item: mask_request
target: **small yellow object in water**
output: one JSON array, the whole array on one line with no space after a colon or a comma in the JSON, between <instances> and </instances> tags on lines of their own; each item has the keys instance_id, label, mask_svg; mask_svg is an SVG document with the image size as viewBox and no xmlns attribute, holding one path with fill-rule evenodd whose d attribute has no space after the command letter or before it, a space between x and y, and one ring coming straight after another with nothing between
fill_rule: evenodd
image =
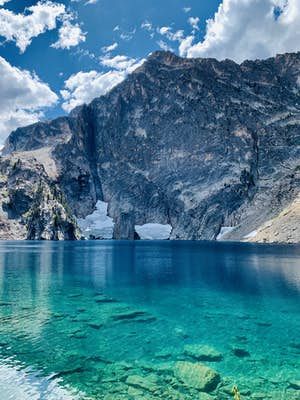
<instances>
[{"instance_id":1,"label":"small yellow object in water","mask_svg":"<svg viewBox=\"0 0 300 400\"><path fill-rule=\"evenodd\" d=\"M233 389L234 400L242 400L237 386L234 386Z\"/></svg>"}]
</instances>

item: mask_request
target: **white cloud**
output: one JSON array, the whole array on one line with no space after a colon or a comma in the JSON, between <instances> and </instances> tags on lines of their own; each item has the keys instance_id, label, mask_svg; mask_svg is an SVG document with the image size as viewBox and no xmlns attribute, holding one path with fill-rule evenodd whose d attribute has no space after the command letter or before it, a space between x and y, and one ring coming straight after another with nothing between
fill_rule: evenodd
<instances>
[{"instance_id":1,"label":"white cloud","mask_svg":"<svg viewBox=\"0 0 300 400\"><path fill-rule=\"evenodd\" d=\"M109 53L113 51L118 48L118 43L116 42L112 44L111 45L102 47L102 49L101 49L103 53Z\"/></svg>"},{"instance_id":2,"label":"white cloud","mask_svg":"<svg viewBox=\"0 0 300 400\"><path fill-rule=\"evenodd\" d=\"M181 57L185 57L190 49L192 45L194 38L194 36L192 35L185 38L180 42L179 49L179 54Z\"/></svg>"},{"instance_id":3,"label":"white cloud","mask_svg":"<svg viewBox=\"0 0 300 400\"><path fill-rule=\"evenodd\" d=\"M190 24L194 31L199 30L199 25L198 27L200 20L198 17L191 17L188 19L188 23Z\"/></svg>"},{"instance_id":4,"label":"white cloud","mask_svg":"<svg viewBox=\"0 0 300 400\"><path fill-rule=\"evenodd\" d=\"M16 45L23 53L34 37L38 36L48 30L51 30L56 28L57 19L65 13L65 7L63 4L55 3L51 1L39 1L37 4L25 9L26 14L16 14L9 10L1 8L0 11L0 36L2 36L9 41L15 41Z\"/></svg>"},{"instance_id":5,"label":"white cloud","mask_svg":"<svg viewBox=\"0 0 300 400\"><path fill-rule=\"evenodd\" d=\"M129 69L137 63L137 60L133 58L130 58L124 55L118 55L113 57L105 56L100 58L100 61L103 66L117 70L127 70Z\"/></svg>"},{"instance_id":6,"label":"white cloud","mask_svg":"<svg viewBox=\"0 0 300 400\"><path fill-rule=\"evenodd\" d=\"M141 24L141 28L146 30L150 32L154 31L153 30L153 24L147 20L146 20Z\"/></svg>"},{"instance_id":7,"label":"white cloud","mask_svg":"<svg viewBox=\"0 0 300 400\"><path fill-rule=\"evenodd\" d=\"M178 47L179 54L180 56L185 57L191 47L194 40L194 35L191 35L186 37L183 30L178 30L174 32L173 32L172 28L168 26L163 26L165 27L158 28L157 31L159 34L165 37L170 41L179 43L179 49ZM161 41L157 42L157 43L161 49L166 50L174 51L171 46L170 46L165 42L161 40Z\"/></svg>"},{"instance_id":8,"label":"white cloud","mask_svg":"<svg viewBox=\"0 0 300 400\"><path fill-rule=\"evenodd\" d=\"M110 58L106 56L100 59L100 62L105 66L113 69L106 73L98 72L94 70L87 72L80 72L71 76L65 83L64 90L60 91L64 101L62 106L65 111L69 112L77 106L88 103L95 98L105 94L118 84L124 80L128 74L132 72L142 64L144 60L137 61L136 59L132 59L126 56L120 55Z\"/></svg>"},{"instance_id":9,"label":"white cloud","mask_svg":"<svg viewBox=\"0 0 300 400\"><path fill-rule=\"evenodd\" d=\"M189 13L191 11L191 7L184 7L183 10L185 13Z\"/></svg>"},{"instance_id":10,"label":"white cloud","mask_svg":"<svg viewBox=\"0 0 300 400\"><path fill-rule=\"evenodd\" d=\"M63 49L69 49L72 47L76 46L80 43L85 41L86 40L85 33L82 32L81 28L78 23L72 24L69 17L67 17L63 22L63 23L59 30L59 36L58 41L51 45L51 47Z\"/></svg>"},{"instance_id":11,"label":"white cloud","mask_svg":"<svg viewBox=\"0 0 300 400\"><path fill-rule=\"evenodd\" d=\"M35 122L43 116L43 108L52 106L57 102L58 98L56 94L50 89L48 85L40 81L36 75L24 70L15 67L9 64L4 58L0 57L0 91L1 95L0 100L0 143L6 138L10 132L20 126L23 126Z\"/></svg>"},{"instance_id":12,"label":"white cloud","mask_svg":"<svg viewBox=\"0 0 300 400\"><path fill-rule=\"evenodd\" d=\"M187 52L187 57L214 57L218 59L230 58L238 62L248 59L263 58L276 55L276 53L292 52L299 51L300 47L300 4L299 0L223 0L223 1L213 19L207 21L207 27L205 39L201 42L190 46Z\"/></svg>"},{"instance_id":13,"label":"white cloud","mask_svg":"<svg viewBox=\"0 0 300 400\"><path fill-rule=\"evenodd\" d=\"M80 72L71 76L65 83L65 88L60 92L64 100L62 107L65 111L70 112L74 108L85 103L87 104L95 98L105 94L124 79L125 75L122 71L110 71L106 73L101 73L93 70L89 72Z\"/></svg>"},{"instance_id":14,"label":"white cloud","mask_svg":"<svg viewBox=\"0 0 300 400\"><path fill-rule=\"evenodd\" d=\"M163 26L157 30L160 35L165 36L168 40L173 41L179 41L179 42L184 39L184 31L182 30L178 30L174 32L173 31L171 27L167 26Z\"/></svg>"},{"instance_id":15,"label":"white cloud","mask_svg":"<svg viewBox=\"0 0 300 400\"><path fill-rule=\"evenodd\" d=\"M0 0L0 6L2 6L6 3L10 1L11 0Z\"/></svg>"},{"instance_id":16,"label":"white cloud","mask_svg":"<svg viewBox=\"0 0 300 400\"><path fill-rule=\"evenodd\" d=\"M165 51L172 51L172 52L175 50L164 41L163 40L159 40L157 43L160 48Z\"/></svg>"},{"instance_id":17,"label":"white cloud","mask_svg":"<svg viewBox=\"0 0 300 400\"><path fill-rule=\"evenodd\" d=\"M171 31L171 27L166 26L162 26L164 27L159 28L159 33L162 35L166 35Z\"/></svg>"},{"instance_id":18,"label":"white cloud","mask_svg":"<svg viewBox=\"0 0 300 400\"><path fill-rule=\"evenodd\" d=\"M120 37L122 40L126 41L130 41L134 36L136 32L136 29L131 30L133 31L125 32L126 31L121 32ZM119 27L118 31L120 29ZM115 32L115 27L114 30Z\"/></svg>"}]
</instances>

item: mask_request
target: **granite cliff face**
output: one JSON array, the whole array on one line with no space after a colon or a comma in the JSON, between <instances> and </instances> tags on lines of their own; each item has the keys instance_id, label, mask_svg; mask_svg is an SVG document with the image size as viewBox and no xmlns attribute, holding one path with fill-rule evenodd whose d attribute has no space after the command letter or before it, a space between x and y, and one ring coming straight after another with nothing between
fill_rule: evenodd
<instances>
[{"instance_id":1,"label":"granite cliff face","mask_svg":"<svg viewBox=\"0 0 300 400\"><path fill-rule=\"evenodd\" d=\"M222 239L241 240L278 215L298 196L300 189L300 53L282 55L263 61L247 61L239 65L229 60L219 62L213 59L182 59L169 52L156 52L138 69L123 82L106 95L76 109L67 117L18 129L7 139L0 165L9 201L4 195L1 200L7 222L6 231L13 232L10 224L17 224L21 232L18 237L54 239L73 239L79 236L75 218L83 218L92 213L98 200L108 202L108 213L114 222L114 239L138 239L135 226L152 223L172 226L171 239L216 239L222 227L232 227ZM30 186L30 190L17 185L9 178L12 172L10 165L16 159L20 159L20 172L24 185ZM33 195L31 182L41 176L43 192ZM59 228L54 223L53 214L59 209ZM300 241L300 229L298 225L292 241ZM7 201L16 209L16 213L7 213ZM27 211L37 202L34 213ZM33 159L29 168L24 160Z\"/></svg>"}]
</instances>

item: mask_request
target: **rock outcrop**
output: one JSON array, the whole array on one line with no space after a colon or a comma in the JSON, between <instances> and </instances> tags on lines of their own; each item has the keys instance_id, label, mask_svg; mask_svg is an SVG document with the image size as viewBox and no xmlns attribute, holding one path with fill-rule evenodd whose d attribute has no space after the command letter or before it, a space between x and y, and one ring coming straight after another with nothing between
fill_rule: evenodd
<instances>
[{"instance_id":1,"label":"rock outcrop","mask_svg":"<svg viewBox=\"0 0 300 400\"><path fill-rule=\"evenodd\" d=\"M35 158L26 152L24 153L16 153L8 157L2 157L0 164L0 199L2 207L0 213L0 239L30 239L53 240L74 240L80 238L80 233L78 229L76 221L71 212L58 185L50 178L42 164Z\"/></svg>"},{"instance_id":2,"label":"rock outcrop","mask_svg":"<svg viewBox=\"0 0 300 400\"><path fill-rule=\"evenodd\" d=\"M7 139L0 168L5 171L5 165L17 157L24 163L29 156L36 160L28 168L24 165L23 185L31 186L31 181L42 171L44 189L39 192L40 199L34 215L28 211L37 201L32 189L20 188L18 194L9 194L11 211L7 212L6 228L7 234L17 238L23 237L53 239L78 237L75 218L84 218L94 212L97 201L108 202L108 215L114 219L114 239L133 239L138 237L134 227L152 223L172 226L171 239L216 239L222 227L235 227L224 239L243 240L248 235L279 215L299 195L300 183L300 53L282 55L262 61L246 61L240 65L228 60L220 62L213 59L184 59L168 52L157 52L152 54L144 64L106 95L76 109L68 116L18 129ZM299 240L299 223L289 241ZM5 191L14 192L14 183L9 179ZM7 210L5 195L1 198L3 210ZM4 180L10 172L6 170Z\"/></svg>"},{"instance_id":3,"label":"rock outcrop","mask_svg":"<svg viewBox=\"0 0 300 400\"><path fill-rule=\"evenodd\" d=\"M276 242L293 243L300 243L300 196L298 196L293 202L275 217L271 220L265 223L250 235L250 237L246 238L246 241L253 242L257 242L272 243Z\"/></svg>"}]
</instances>

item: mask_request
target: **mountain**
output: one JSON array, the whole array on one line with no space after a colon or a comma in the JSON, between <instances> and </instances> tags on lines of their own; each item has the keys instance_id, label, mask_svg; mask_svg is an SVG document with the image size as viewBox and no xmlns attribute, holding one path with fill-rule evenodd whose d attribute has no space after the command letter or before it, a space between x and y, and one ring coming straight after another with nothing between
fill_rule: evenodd
<instances>
[{"instance_id":1,"label":"mountain","mask_svg":"<svg viewBox=\"0 0 300 400\"><path fill-rule=\"evenodd\" d=\"M132 239L142 237L137 227L170 227L170 239L205 239L256 240L271 241L275 237L257 234L264 225L278 216L296 200L300 190L300 53L279 55L266 60L246 61L239 65L229 60L179 58L170 52L155 52L131 75L107 94L77 108L67 116L48 122L41 122L12 132L6 142L1 160L0 200L2 207L0 214L0 237L39 239L75 239L79 237L78 223L94 215L96 204L108 204L108 214L113 222L113 236L117 239ZM293 222L293 234L280 235L280 241L300 241L300 223Z\"/></svg>"}]
</instances>

